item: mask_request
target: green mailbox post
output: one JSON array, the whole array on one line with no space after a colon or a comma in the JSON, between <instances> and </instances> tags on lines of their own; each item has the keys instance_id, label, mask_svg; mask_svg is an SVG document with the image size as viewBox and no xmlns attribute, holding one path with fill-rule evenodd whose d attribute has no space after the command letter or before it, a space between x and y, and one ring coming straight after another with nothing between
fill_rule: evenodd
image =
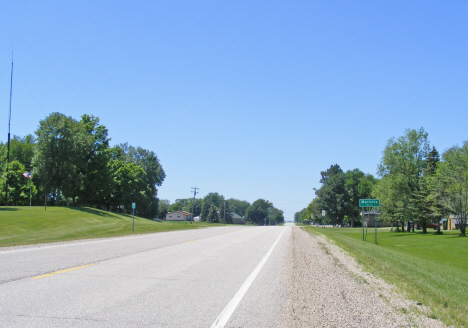
<instances>
[{"instance_id":1,"label":"green mailbox post","mask_svg":"<svg viewBox=\"0 0 468 328\"><path fill-rule=\"evenodd\" d=\"M134 232L134 211L136 207L136 204L134 203L132 203L132 232Z\"/></svg>"}]
</instances>

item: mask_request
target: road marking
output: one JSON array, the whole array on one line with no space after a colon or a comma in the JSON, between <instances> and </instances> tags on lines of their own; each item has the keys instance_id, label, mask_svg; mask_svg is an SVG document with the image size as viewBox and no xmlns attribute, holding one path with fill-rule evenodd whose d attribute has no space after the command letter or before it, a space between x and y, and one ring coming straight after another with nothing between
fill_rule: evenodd
<instances>
[{"instance_id":1,"label":"road marking","mask_svg":"<svg viewBox=\"0 0 468 328\"><path fill-rule=\"evenodd\" d=\"M197 241L198 239L194 240L188 241L185 243L189 243Z\"/></svg>"},{"instance_id":2,"label":"road marking","mask_svg":"<svg viewBox=\"0 0 468 328\"><path fill-rule=\"evenodd\" d=\"M210 328L222 328L226 325L233 313L248 290L266 262L275 247L276 246L285 230L284 228L279 236L269 250L243 284L231 300L226 306L214 322Z\"/></svg>"},{"instance_id":3,"label":"road marking","mask_svg":"<svg viewBox=\"0 0 468 328\"><path fill-rule=\"evenodd\" d=\"M37 276L30 279L38 279L54 275L71 271L87 267L94 265L95 264L87 264L89 265L85 265L68 269L63 270L55 272L48 274Z\"/></svg>"}]
</instances>

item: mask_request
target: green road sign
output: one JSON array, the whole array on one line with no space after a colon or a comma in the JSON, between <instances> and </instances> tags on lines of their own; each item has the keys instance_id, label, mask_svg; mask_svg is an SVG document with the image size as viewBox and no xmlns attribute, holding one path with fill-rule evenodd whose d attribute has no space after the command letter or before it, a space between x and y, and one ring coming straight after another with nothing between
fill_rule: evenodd
<instances>
[{"instance_id":1,"label":"green road sign","mask_svg":"<svg viewBox=\"0 0 468 328\"><path fill-rule=\"evenodd\" d=\"M137 204L133 203L132 204L132 209L135 209L137 207L135 205Z\"/></svg>"},{"instance_id":2,"label":"green road sign","mask_svg":"<svg viewBox=\"0 0 468 328\"><path fill-rule=\"evenodd\" d=\"M360 199L359 202L359 206L362 207L379 207L380 205L380 200L378 199Z\"/></svg>"}]
</instances>

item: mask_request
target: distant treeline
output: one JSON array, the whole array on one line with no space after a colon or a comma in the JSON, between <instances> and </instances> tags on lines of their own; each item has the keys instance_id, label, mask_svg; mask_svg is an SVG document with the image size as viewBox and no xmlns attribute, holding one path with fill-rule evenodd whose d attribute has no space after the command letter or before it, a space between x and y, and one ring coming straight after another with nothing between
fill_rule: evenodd
<instances>
[{"instance_id":1,"label":"distant treeline","mask_svg":"<svg viewBox=\"0 0 468 328\"><path fill-rule=\"evenodd\" d=\"M131 146L125 143L110 148L107 128L99 123L99 118L89 115L83 115L79 121L60 113L54 113L39 122L39 126L35 134L23 137L13 136L10 145L10 162L7 169L7 143L0 143L0 190L0 202L4 205L29 205L29 197L31 189L32 205L42 205L89 206L106 210L130 213L132 202L136 203L136 214L143 217L152 218L156 217L158 210L157 187L161 185L166 175L155 153L145 149ZM22 175L26 172L31 172L31 180Z\"/></svg>"},{"instance_id":2,"label":"distant treeline","mask_svg":"<svg viewBox=\"0 0 468 328\"><path fill-rule=\"evenodd\" d=\"M339 165L333 165L327 170L321 172L321 186L316 192L316 198L310 203L308 207L295 214L295 221L302 222L309 219L318 222L322 222L321 214L323 209L327 212L323 219L325 223L357 225L361 221L360 214L359 199L375 198L380 200L379 219L395 224L404 227L405 223L411 222L418 223L426 234L427 223L439 223L442 218L452 215L457 221L461 234L465 235L468 213L468 142L464 142L463 146L455 146L445 151L441 158L435 147L430 145L427 134L422 127L420 130L410 129L406 130L404 135L397 139L392 138L388 141L378 168L379 180L369 174L365 174L358 169L343 172Z\"/></svg>"},{"instance_id":3,"label":"distant treeline","mask_svg":"<svg viewBox=\"0 0 468 328\"><path fill-rule=\"evenodd\" d=\"M178 199L172 204L167 200L160 200L159 205L160 209L158 217L163 220L168 212L183 211L192 213L196 216L200 216L201 221L211 222L234 223L229 213L235 213L240 216L245 218L246 221L253 224L269 224L274 225L284 223L284 216L282 211L274 207L272 203L263 199L259 199L251 204L249 202L236 199L226 199L221 195L213 191L201 199L195 199L191 198L183 199Z\"/></svg>"}]
</instances>

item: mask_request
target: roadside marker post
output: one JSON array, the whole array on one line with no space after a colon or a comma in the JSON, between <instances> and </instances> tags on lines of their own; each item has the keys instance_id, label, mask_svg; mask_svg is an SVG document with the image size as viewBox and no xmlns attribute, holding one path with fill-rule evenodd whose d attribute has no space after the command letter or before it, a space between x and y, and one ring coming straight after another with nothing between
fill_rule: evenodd
<instances>
[{"instance_id":1,"label":"roadside marker post","mask_svg":"<svg viewBox=\"0 0 468 328\"><path fill-rule=\"evenodd\" d=\"M364 226L364 213L365 207L374 207L375 211L374 217L375 227L375 242L377 245L377 211L376 207L380 207L380 200L378 199L360 199L359 202L359 206L361 207L362 211L362 221L363 237L363 241L365 241Z\"/></svg>"},{"instance_id":2,"label":"roadside marker post","mask_svg":"<svg viewBox=\"0 0 468 328\"><path fill-rule=\"evenodd\" d=\"M134 232L134 212L136 205L135 203L132 203L132 232Z\"/></svg>"}]
</instances>

